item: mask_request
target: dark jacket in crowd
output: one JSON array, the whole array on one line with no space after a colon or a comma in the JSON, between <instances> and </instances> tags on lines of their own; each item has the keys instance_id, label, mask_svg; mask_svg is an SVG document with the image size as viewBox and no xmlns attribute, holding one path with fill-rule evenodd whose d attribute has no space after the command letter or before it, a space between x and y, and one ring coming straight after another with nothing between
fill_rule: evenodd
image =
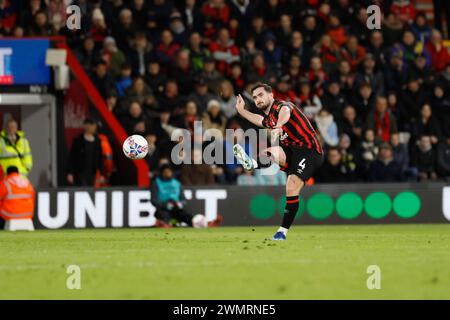
<instances>
[{"instance_id":1,"label":"dark jacket in crowd","mask_svg":"<svg viewBox=\"0 0 450 320\"><path fill-rule=\"evenodd\" d=\"M400 165L394 160L393 160L386 164L381 159L377 159L372 162L369 169L368 176L369 181L376 182L398 182L403 180L403 178Z\"/></svg>"},{"instance_id":2,"label":"dark jacket in crowd","mask_svg":"<svg viewBox=\"0 0 450 320\"><path fill-rule=\"evenodd\" d=\"M96 134L93 142L88 141L84 138L84 134L82 134L77 137L73 141L69 156L67 170L67 174L74 174L74 184L78 186L94 186L95 178L97 170L102 170L102 152L100 140Z\"/></svg>"}]
</instances>

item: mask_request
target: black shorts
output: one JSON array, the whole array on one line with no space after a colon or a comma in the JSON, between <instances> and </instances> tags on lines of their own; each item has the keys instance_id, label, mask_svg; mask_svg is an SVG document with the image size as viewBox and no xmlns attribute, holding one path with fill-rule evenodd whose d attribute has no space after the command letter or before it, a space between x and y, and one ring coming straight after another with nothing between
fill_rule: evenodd
<instances>
[{"instance_id":1,"label":"black shorts","mask_svg":"<svg viewBox=\"0 0 450 320\"><path fill-rule=\"evenodd\" d=\"M315 149L302 148L289 146L281 146L286 155L286 164L280 169L286 172L288 176L292 174L296 175L305 182L311 178L317 168L318 168L323 164L324 158L323 154L319 154Z\"/></svg>"}]
</instances>

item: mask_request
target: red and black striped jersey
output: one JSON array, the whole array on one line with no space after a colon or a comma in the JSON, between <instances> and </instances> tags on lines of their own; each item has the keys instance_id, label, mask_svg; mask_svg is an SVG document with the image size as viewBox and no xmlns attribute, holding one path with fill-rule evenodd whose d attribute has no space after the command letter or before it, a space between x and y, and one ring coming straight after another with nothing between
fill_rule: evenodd
<instances>
[{"instance_id":1,"label":"red and black striped jersey","mask_svg":"<svg viewBox=\"0 0 450 320\"><path fill-rule=\"evenodd\" d=\"M309 149L314 148L321 155L323 152L316 133L308 119L297 106L290 102L278 100L274 100L274 102L270 109L269 114L265 115L262 123L264 127L272 129L276 126L281 108L285 106L289 108L291 112L289 121L282 126L283 134L280 138L280 144L285 146L304 147Z\"/></svg>"}]
</instances>

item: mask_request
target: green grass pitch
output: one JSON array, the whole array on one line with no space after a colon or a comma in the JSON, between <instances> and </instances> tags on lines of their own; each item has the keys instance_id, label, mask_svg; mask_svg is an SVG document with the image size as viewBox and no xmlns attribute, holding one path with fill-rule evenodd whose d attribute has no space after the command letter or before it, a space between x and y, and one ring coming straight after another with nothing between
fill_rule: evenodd
<instances>
[{"instance_id":1,"label":"green grass pitch","mask_svg":"<svg viewBox=\"0 0 450 320\"><path fill-rule=\"evenodd\" d=\"M378 225L374 226L294 226L288 235L288 242L267 241L277 228L262 227L218 228L200 230L184 228L174 229L130 229L45 231L9 233L0 231L0 299L18 298L83 299L314 299L450 299L450 225ZM81 269L81 290L69 290L66 286L68 265L78 265ZM368 265L378 265L381 270L381 290L369 290L366 286Z\"/></svg>"}]
</instances>

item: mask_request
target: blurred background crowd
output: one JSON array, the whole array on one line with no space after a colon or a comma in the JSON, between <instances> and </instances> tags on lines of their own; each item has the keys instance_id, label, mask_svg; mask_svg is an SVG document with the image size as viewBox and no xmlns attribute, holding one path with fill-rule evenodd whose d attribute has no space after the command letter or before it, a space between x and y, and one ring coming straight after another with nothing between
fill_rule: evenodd
<instances>
[{"instance_id":1,"label":"blurred background crowd","mask_svg":"<svg viewBox=\"0 0 450 320\"><path fill-rule=\"evenodd\" d=\"M450 57L445 41L450 22L450 1L434 1L434 22L416 8L414 1L404 0L355 1L345 0L201 0L94 0L90 1L36 0L18 1L0 0L0 35L20 38L26 36L38 37L63 35L111 110L129 134L142 134L149 142L148 162L152 173L169 162L173 143L170 139L171 133L178 128L193 130L193 122L201 120L204 130L214 128L225 134L225 129L248 129L252 126L237 115L234 107L237 94L242 94L252 109L250 89L256 82L266 82L272 85L276 99L288 100L299 106L315 126L326 151L326 161L314 178L315 182L352 182L361 181L380 182L450 180ZM210 165L202 164L172 166L183 185L230 184L253 185L284 184L286 177L282 172L272 175L244 171L235 163ZM71 30L65 28L67 4L79 5L82 15L81 30ZM367 5L378 4L383 14L381 30L370 30L367 26ZM247 143L237 136L236 141L223 141L223 150L230 150L233 142Z\"/></svg>"}]
</instances>

